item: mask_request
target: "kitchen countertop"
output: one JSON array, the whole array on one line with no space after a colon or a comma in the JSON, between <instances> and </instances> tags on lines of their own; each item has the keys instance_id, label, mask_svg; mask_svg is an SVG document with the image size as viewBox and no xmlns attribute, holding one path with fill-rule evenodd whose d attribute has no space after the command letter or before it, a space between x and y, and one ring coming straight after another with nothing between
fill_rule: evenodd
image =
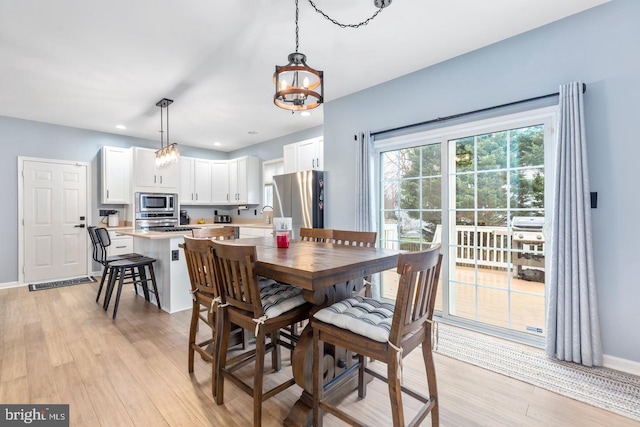
<instances>
[{"instance_id":1,"label":"kitchen countertop","mask_svg":"<svg viewBox=\"0 0 640 427\"><path fill-rule=\"evenodd\" d=\"M108 230L119 234L150 239L168 239L192 234L189 232L182 231L170 232L163 232L143 230L135 230L131 227L108 227ZM176 227L210 228L227 227L241 227L265 229L271 229L274 227L270 224L256 223L209 223L205 224L197 224L179 225Z\"/></svg>"}]
</instances>

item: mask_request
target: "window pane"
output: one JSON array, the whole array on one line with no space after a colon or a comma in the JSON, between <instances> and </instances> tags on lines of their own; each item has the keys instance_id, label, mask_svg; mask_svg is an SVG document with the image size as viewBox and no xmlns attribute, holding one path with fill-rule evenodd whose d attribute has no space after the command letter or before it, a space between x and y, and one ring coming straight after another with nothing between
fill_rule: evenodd
<instances>
[{"instance_id":1,"label":"window pane","mask_svg":"<svg viewBox=\"0 0 640 427\"><path fill-rule=\"evenodd\" d=\"M482 135L477 137L477 170L487 170L504 169L507 165L507 131Z\"/></svg>"},{"instance_id":2,"label":"window pane","mask_svg":"<svg viewBox=\"0 0 640 427\"><path fill-rule=\"evenodd\" d=\"M400 209L415 209L419 208L420 196L421 195L420 188L420 179L410 179L401 181L400 205Z\"/></svg>"},{"instance_id":3,"label":"window pane","mask_svg":"<svg viewBox=\"0 0 640 427\"><path fill-rule=\"evenodd\" d=\"M455 160L455 173L465 172L472 171L474 167L474 137L468 137L462 139L449 141L455 145L455 151L456 155Z\"/></svg>"},{"instance_id":4,"label":"window pane","mask_svg":"<svg viewBox=\"0 0 640 427\"><path fill-rule=\"evenodd\" d=\"M511 208L544 208L544 168L528 168L526 169L521 169L511 172L510 180L511 182L510 186Z\"/></svg>"},{"instance_id":5,"label":"window pane","mask_svg":"<svg viewBox=\"0 0 640 427\"><path fill-rule=\"evenodd\" d=\"M426 178L422 179L422 203L421 207L424 209L440 209L442 204L441 191L441 177L435 177L433 178Z\"/></svg>"},{"instance_id":6,"label":"window pane","mask_svg":"<svg viewBox=\"0 0 640 427\"><path fill-rule=\"evenodd\" d=\"M538 125L529 127L517 129L510 131L510 159L511 167L535 166L544 165L544 125Z\"/></svg>"},{"instance_id":7,"label":"window pane","mask_svg":"<svg viewBox=\"0 0 640 427\"><path fill-rule=\"evenodd\" d=\"M399 159L399 178L412 178L420 176L421 160L420 155L421 151L420 147L419 147L400 150Z\"/></svg>"},{"instance_id":8,"label":"window pane","mask_svg":"<svg viewBox=\"0 0 640 427\"><path fill-rule=\"evenodd\" d=\"M486 172L477 174L477 205L478 209L507 209L507 172Z\"/></svg>"},{"instance_id":9,"label":"window pane","mask_svg":"<svg viewBox=\"0 0 640 427\"><path fill-rule=\"evenodd\" d=\"M455 177L456 181L456 209L473 209L475 206L475 178L473 174L466 174L462 175L458 175Z\"/></svg>"},{"instance_id":10,"label":"window pane","mask_svg":"<svg viewBox=\"0 0 640 427\"><path fill-rule=\"evenodd\" d=\"M441 144L432 144L422 147L421 146L422 153L422 157L421 176L425 177L432 176L439 176L441 173Z\"/></svg>"}]
</instances>

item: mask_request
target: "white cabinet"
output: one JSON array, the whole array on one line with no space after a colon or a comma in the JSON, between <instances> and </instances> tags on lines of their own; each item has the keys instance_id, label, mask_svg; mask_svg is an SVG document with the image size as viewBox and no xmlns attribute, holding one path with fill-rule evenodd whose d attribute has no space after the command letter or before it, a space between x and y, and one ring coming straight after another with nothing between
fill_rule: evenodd
<instances>
[{"instance_id":1,"label":"white cabinet","mask_svg":"<svg viewBox=\"0 0 640 427\"><path fill-rule=\"evenodd\" d=\"M207 205L211 204L212 196L212 164L211 160L186 157L180 157L180 204L187 205Z\"/></svg>"},{"instance_id":2,"label":"white cabinet","mask_svg":"<svg viewBox=\"0 0 640 427\"><path fill-rule=\"evenodd\" d=\"M307 140L283 146L283 153L285 173L289 173L307 170L324 170L323 155L323 138L314 138Z\"/></svg>"},{"instance_id":3,"label":"white cabinet","mask_svg":"<svg viewBox=\"0 0 640 427\"><path fill-rule=\"evenodd\" d=\"M225 161L212 161L212 204L234 205L243 204L259 204L261 199L260 170L260 163L258 157L248 156Z\"/></svg>"},{"instance_id":4,"label":"white cabinet","mask_svg":"<svg viewBox=\"0 0 640 427\"><path fill-rule=\"evenodd\" d=\"M161 167L156 167L155 158L155 150L137 147L133 147L133 157L132 166L134 181L134 192L139 191L153 191L162 190L160 191L178 192L179 182L179 162Z\"/></svg>"},{"instance_id":5,"label":"white cabinet","mask_svg":"<svg viewBox=\"0 0 640 427\"><path fill-rule=\"evenodd\" d=\"M130 204L130 181L129 177L130 161L130 150L126 148L103 146L101 163L102 169L101 173L102 183L101 204Z\"/></svg>"},{"instance_id":6,"label":"white cabinet","mask_svg":"<svg viewBox=\"0 0 640 427\"><path fill-rule=\"evenodd\" d=\"M260 176L260 165L258 157L248 156L235 159L229 161L229 191L232 204L259 204L261 199Z\"/></svg>"},{"instance_id":7,"label":"white cabinet","mask_svg":"<svg viewBox=\"0 0 640 427\"><path fill-rule=\"evenodd\" d=\"M230 203L229 182L229 162L226 160L212 160L212 204L221 205L225 205Z\"/></svg>"},{"instance_id":8,"label":"white cabinet","mask_svg":"<svg viewBox=\"0 0 640 427\"><path fill-rule=\"evenodd\" d=\"M131 253L133 253L133 236L118 234L117 232L109 231L110 241L111 239L111 245L107 247L107 256L120 255Z\"/></svg>"}]
</instances>

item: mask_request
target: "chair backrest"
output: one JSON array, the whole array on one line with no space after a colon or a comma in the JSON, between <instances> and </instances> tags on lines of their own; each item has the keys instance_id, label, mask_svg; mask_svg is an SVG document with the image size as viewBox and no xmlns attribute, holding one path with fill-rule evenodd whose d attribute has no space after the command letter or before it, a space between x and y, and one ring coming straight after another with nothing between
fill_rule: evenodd
<instances>
[{"instance_id":1,"label":"chair backrest","mask_svg":"<svg viewBox=\"0 0 640 427\"><path fill-rule=\"evenodd\" d=\"M219 280L219 268L215 265L215 261L213 251L213 242L209 239L194 238L186 236L184 238L185 242L182 246L184 253L191 285L192 292L198 291L213 295L215 297L220 295L218 284Z\"/></svg>"},{"instance_id":2,"label":"chair backrest","mask_svg":"<svg viewBox=\"0 0 640 427\"><path fill-rule=\"evenodd\" d=\"M308 241L324 243L327 242L332 242L333 238L333 229L313 228L300 228L300 239L303 241Z\"/></svg>"},{"instance_id":3,"label":"chair backrest","mask_svg":"<svg viewBox=\"0 0 640 427\"><path fill-rule=\"evenodd\" d=\"M333 231L333 243L336 244L348 246L374 247L376 242L377 232L373 231L372 232L360 231L334 230Z\"/></svg>"},{"instance_id":4,"label":"chair backrest","mask_svg":"<svg viewBox=\"0 0 640 427\"><path fill-rule=\"evenodd\" d=\"M99 262L100 262L98 258L99 244L97 234L95 230L97 228L94 226L88 226L87 229L88 234L90 238L92 245L92 257L94 261Z\"/></svg>"},{"instance_id":5,"label":"chair backrest","mask_svg":"<svg viewBox=\"0 0 640 427\"><path fill-rule=\"evenodd\" d=\"M106 263L107 255L107 247L111 245L111 242L108 230L103 227L96 227L94 230L96 237L98 245L97 246L97 251L95 260L100 263L104 265Z\"/></svg>"},{"instance_id":6,"label":"chair backrest","mask_svg":"<svg viewBox=\"0 0 640 427\"><path fill-rule=\"evenodd\" d=\"M257 257L255 246L247 245L226 244L222 242L212 241L214 249L214 254L220 274L219 289L223 301L236 308L252 313L256 318L260 318L263 314L257 275L254 268Z\"/></svg>"},{"instance_id":7,"label":"chair backrest","mask_svg":"<svg viewBox=\"0 0 640 427\"><path fill-rule=\"evenodd\" d=\"M431 330L430 324L433 314L442 259L441 247L438 245L430 249L419 252L413 252L400 254L398 259L397 272L400 277L389 341L399 347L403 337L415 335L419 330L424 328L427 332Z\"/></svg>"},{"instance_id":8,"label":"chair backrest","mask_svg":"<svg viewBox=\"0 0 640 427\"><path fill-rule=\"evenodd\" d=\"M231 240L235 239L235 227L212 227L208 228L196 228L192 229L192 236L196 238L213 238L217 240Z\"/></svg>"}]
</instances>

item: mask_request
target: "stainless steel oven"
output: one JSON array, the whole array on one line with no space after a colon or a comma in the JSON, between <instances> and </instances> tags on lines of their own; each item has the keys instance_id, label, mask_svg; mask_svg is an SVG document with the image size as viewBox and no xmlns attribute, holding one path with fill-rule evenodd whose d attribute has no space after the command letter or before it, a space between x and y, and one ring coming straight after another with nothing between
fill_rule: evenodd
<instances>
[{"instance_id":1,"label":"stainless steel oven","mask_svg":"<svg viewBox=\"0 0 640 427\"><path fill-rule=\"evenodd\" d=\"M147 229L157 227L174 227L178 225L179 221L178 199L177 194L169 193L149 193L137 192L135 195L135 225L136 229Z\"/></svg>"}]
</instances>

